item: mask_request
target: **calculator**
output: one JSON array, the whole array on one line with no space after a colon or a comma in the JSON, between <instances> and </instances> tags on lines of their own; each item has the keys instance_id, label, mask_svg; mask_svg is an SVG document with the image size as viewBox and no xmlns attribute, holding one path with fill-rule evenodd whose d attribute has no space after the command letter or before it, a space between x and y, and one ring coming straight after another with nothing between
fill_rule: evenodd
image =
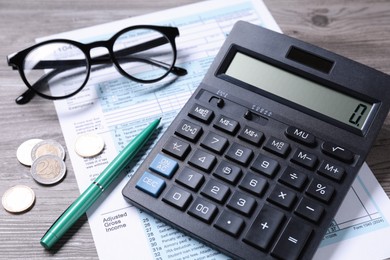
<instances>
[{"instance_id":1,"label":"calculator","mask_svg":"<svg viewBox=\"0 0 390 260\"><path fill-rule=\"evenodd\" d=\"M326 50L276 32L239 20L234 26L199 86L122 191L125 198L132 204L186 234L234 259L311 259L316 251L366 157L389 111L390 97L390 76Z\"/></svg>"}]
</instances>

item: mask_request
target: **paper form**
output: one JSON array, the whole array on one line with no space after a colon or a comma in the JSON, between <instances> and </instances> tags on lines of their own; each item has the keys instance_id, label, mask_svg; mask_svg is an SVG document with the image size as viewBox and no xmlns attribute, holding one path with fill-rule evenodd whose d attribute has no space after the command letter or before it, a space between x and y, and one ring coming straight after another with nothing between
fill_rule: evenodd
<instances>
[{"instance_id":1,"label":"paper form","mask_svg":"<svg viewBox=\"0 0 390 260\"><path fill-rule=\"evenodd\" d=\"M176 65L188 69L188 75L179 78L171 77L152 85L145 85L133 82L123 77L114 70L105 70L93 72L88 83L82 92L71 98L54 102L80 191L84 191L126 144L155 118L162 116L162 129L160 136L199 84L234 23L240 19L275 30L281 31L261 0L218 0L200 3L92 27L39 39L41 41L50 38L67 38L85 42L106 39L124 27L140 24L168 25L178 27L181 35L176 40L178 51L178 57ZM87 213L96 248L100 259L226 259L227 257L188 237L131 206L122 197L121 191L147 153L145 148L128 169L95 204ZM76 154L73 148L76 136L86 132L96 132L104 138L106 145L103 153L95 158L83 159ZM382 215L382 202L378 203L377 198L366 193L373 203L379 205L375 210L384 221L375 226L381 230L388 229L388 221ZM329 239L324 240L328 248L338 241L341 235L336 235L335 240ZM367 228L362 232L376 234L377 230ZM342 246L338 246L344 253L352 250ZM332 231L339 234L346 228L342 227ZM361 237L358 233L354 233L348 237ZM336 219L338 226L341 221ZM367 190L363 184L363 191Z\"/></svg>"}]
</instances>

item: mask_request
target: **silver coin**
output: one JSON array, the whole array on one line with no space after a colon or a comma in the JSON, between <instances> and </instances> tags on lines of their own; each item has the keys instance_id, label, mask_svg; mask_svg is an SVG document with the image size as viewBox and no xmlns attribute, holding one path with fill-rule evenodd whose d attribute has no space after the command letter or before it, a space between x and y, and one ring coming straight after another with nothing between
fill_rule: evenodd
<instances>
[{"instance_id":1,"label":"silver coin","mask_svg":"<svg viewBox=\"0 0 390 260\"><path fill-rule=\"evenodd\" d=\"M75 152L82 157L92 157L97 155L101 153L104 148L105 144L103 138L99 135L95 133L87 133L81 135L77 137L75 144Z\"/></svg>"},{"instance_id":2,"label":"silver coin","mask_svg":"<svg viewBox=\"0 0 390 260\"><path fill-rule=\"evenodd\" d=\"M56 141L52 140L43 140L35 145L32 149L31 154L32 161L34 161L41 156L49 154L55 155L63 160L65 159L65 151L62 145Z\"/></svg>"},{"instance_id":3,"label":"silver coin","mask_svg":"<svg viewBox=\"0 0 390 260\"><path fill-rule=\"evenodd\" d=\"M31 166L32 162L31 153L34 146L38 143L44 140L40 139L29 139L22 143L18 148L16 153L18 161L24 165L29 166Z\"/></svg>"},{"instance_id":4,"label":"silver coin","mask_svg":"<svg viewBox=\"0 0 390 260\"><path fill-rule=\"evenodd\" d=\"M59 157L55 155L50 154L46 154L39 157L34 161L31 167L31 174L35 181L41 184L48 185L54 184L59 182L64 178L66 171L66 166L63 160Z\"/></svg>"},{"instance_id":5,"label":"silver coin","mask_svg":"<svg viewBox=\"0 0 390 260\"><path fill-rule=\"evenodd\" d=\"M2 199L2 204L5 210L12 213L21 213L30 209L33 205L35 201L35 194L33 190L29 187L24 185L17 185L10 188L3 194Z\"/></svg>"}]
</instances>

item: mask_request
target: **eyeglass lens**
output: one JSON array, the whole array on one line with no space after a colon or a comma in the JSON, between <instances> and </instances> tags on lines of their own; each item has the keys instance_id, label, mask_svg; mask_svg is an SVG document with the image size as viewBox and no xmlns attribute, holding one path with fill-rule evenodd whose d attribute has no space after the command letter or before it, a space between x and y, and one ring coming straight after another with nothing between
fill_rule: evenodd
<instances>
[{"instance_id":1,"label":"eyeglass lens","mask_svg":"<svg viewBox=\"0 0 390 260\"><path fill-rule=\"evenodd\" d=\"M32 88L36 91L47 96L58 98L70 95L79 91L84 85L88 79L89 69L89 62L85 53L78 47L67 42L53 42L38 47L32 50L26 57L24 65L24 74L26 79ZM158 31L151 29L134 29L125 32L117 37L113 44L112 58L118 69L122 74L134 80L147 83L159 80L167 75L170 71L173 65L175 58L175 53L172 45L168 38ZM99 68L103 68L113 64L108 54L101 54L101 52L94 52L90 62L93 70L95 66Z\"/></svg>"}]
</instances>

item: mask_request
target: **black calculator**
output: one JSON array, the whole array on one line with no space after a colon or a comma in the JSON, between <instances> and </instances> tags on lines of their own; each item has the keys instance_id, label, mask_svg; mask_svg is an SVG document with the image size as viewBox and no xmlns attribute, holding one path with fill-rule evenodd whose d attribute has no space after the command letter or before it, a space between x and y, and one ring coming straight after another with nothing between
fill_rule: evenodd
<instances>
[{"instance_id":1,"label":"black calculator","mask_svg":"<svg viewBox=\"0 0 390 260\"><path fill-rule=\"evenodd\" d=\"M201 83L124 189L122 194L129 202L175 228L234 259L312 259L331 222L363 163L389 111L390 97L390 76L336 54L293 38L241 21L236 23Z\"/></svg>"}]
</instances>

